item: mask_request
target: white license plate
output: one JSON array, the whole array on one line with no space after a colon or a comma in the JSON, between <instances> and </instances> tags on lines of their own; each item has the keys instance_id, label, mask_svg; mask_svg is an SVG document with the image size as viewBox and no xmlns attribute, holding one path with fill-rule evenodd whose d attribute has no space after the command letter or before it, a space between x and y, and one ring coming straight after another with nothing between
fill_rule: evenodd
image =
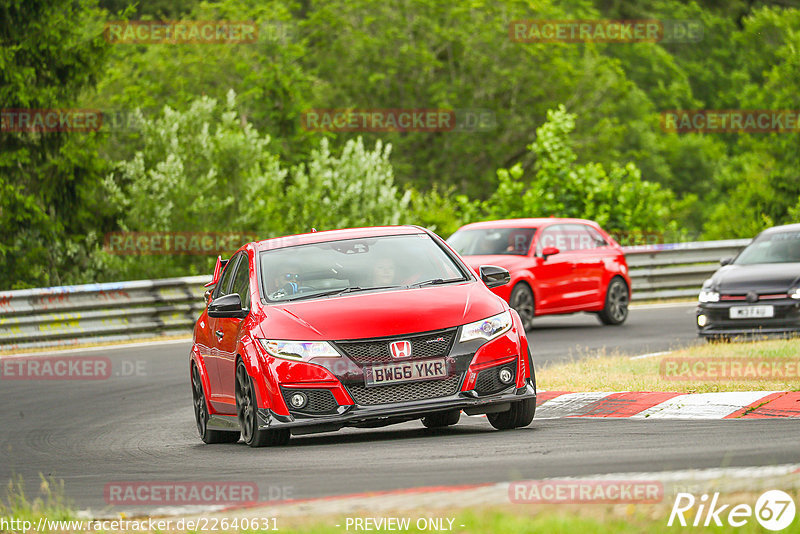
<instances>
[{"instance_id":1,"label":"white license plate","mask_svg":"<svg viewBox=\"0 0 800 534\"><path fill-rule=\"evenodd\" d=\"M447 378L448 374L445 360L444 358L419 361L415 361L378 365L364 368L365 380L366 387L414 381Z\"/></svg>"},{"instance_id":2,"label":"white license plate","mask_svg":"<svg viewBox=\"0 0 800 534\"><path fill-rule=\"evenodd\" d=\"M774 315L774 307L770 305L765 305L763 306L739 306L730 308L729 313L729 317L732 319L767 318L772 318Z\"/></svg>"}]
</instances>

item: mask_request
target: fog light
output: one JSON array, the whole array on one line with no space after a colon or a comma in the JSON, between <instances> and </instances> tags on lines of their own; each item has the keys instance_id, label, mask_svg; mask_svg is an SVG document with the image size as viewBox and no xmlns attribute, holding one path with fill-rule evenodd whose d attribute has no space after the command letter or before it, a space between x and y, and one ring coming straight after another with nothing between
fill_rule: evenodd
<instances>
[{"instance_id":1,"label":"fog light","mask_svg":"<svg viewBox=\"0 0 800 534\"><path fill-rule=\"evenodd\" d=\"M292 407L296 409L300 409L306 406L308 402L308 398L306 394L298 392L291 395L290 400Z\"/></svg>"},{"instance_id":2,"label":"fog light","mask_svg":"<svg viewBox=\"0 0 800 534\"><path fill-rule=\"evenodd\" d=\"M708 319L706 315L698 315L697 318L697 322L698 326L703 327L707 325Z\"/></svg>"},{"instance_id":3,"label":"fog light","mask_svg":"<svg viewBox=\"0 0 800 534\"><path fill-rule=\"evenodd\" d=\"M500 381L504 384L510 384L513 379L513 372L508 368L502 368L499 372L498 376Z\"/></svg>"}]
</instances>

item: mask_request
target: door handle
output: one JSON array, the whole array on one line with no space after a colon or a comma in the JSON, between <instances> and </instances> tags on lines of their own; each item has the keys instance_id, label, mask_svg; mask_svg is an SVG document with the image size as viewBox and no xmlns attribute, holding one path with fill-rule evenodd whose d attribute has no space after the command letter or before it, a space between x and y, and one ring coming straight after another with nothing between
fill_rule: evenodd
<instances>
[{"instance_id":1,"label":"door handle","mask_svg":"<svg viewBox=\"0 0 800 534\"><path fill-rule=\"evenodd\" d=\"M222 338L224 335L223 331L219 330L215 331L215 333L218 338L218 339L222 339Z\"/></svg>"}]
</instances>

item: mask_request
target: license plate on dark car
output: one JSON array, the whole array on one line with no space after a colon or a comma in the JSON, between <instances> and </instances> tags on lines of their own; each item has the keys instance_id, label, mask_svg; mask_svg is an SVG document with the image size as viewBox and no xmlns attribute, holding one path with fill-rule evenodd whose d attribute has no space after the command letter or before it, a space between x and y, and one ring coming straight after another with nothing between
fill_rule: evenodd
<instances>
[{"instance_id":1,"label":"license plate on dark car","mask_svg":"<svg viewBox=\"0 0 800 534\"><path fill-rule=\"evenodd\" d=\"M416 381L447 378L448 374L445 358L415 361L376 365L364 368L365 383L367 387Z\"/></svg>"}]
</instances>

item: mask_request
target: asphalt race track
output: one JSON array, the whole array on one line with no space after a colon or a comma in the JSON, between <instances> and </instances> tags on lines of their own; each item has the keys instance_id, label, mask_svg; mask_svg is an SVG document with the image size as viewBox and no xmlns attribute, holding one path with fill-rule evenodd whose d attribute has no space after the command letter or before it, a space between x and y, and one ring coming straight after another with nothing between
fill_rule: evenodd
<instances>
[{"instance_id":1,"label":"asphalt race track","mask_svg":"<svg viewBox=\"0 0 800 534\"><path fill-rule=\"evenodd\" d=\"M65 480L67 494L78 508L114 512L104 501L104 486L110 482L131 481L183 482L192 481L241 481L257 483L263 497L277 491L293 499L435 485L453 485L549 477L726 466L754 466L800 462L800 427L794 420L725 420L709 421L663 420L543 419L520 431L495 432L484 418L463 416L457 427L428 431L418 421L374 430L345 430L338 433L295 437L288 447L252 449L243 444L205 446L196 435L188 375L188 342L175 342L137 347L94 350L85 354L106 356L112 360L112 376L105 381L28 381L0 380L0 401L4 407L0 419L0 481L22 474L32 495L39 486L39 473ZM561 359L578 346L618 348L630 354L660 350L695 342L689 306L633 310L629 323L622 328L600 327L593 316L541 320L532 332L541 361Z\"/></svg>"}]
</instances>

